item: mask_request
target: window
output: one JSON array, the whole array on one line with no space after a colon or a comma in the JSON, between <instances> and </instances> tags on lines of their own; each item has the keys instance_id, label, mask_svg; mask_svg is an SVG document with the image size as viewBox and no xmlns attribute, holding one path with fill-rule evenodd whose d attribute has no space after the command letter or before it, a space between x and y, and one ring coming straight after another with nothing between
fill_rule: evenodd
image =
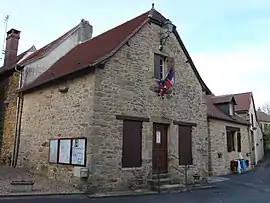
<instances>
[{"instance_id":1,"label":"window","mask_svg":"<svg viewBox=\"0 0 270 203\"><path fill-rule=\"evenodd\" d=\"M235 143L234 138L235 140L234 135L235 134L231 131L227 131L227 148L228 152L236 151L235 150Z\"/></svg>"},{"instance_id":2,"label":"window","mask_svg":"<svg viewBox=\"0 0 270 203\"><path fill-rule=\"evenodd\" d=\"M141 167L142 165L142 131L141 133L142 127L142 121L124 120L123 123L123 138L122 159L122 167L124 168L128 168Z\"/></svg>"},{"instance_id":3,"label":"window","mask_svg":"<svg viewBox=\"0 0 270 203\"><path fill-rule=\"evenodd\" d=\"M155 54L155 67L154 72L156 80L157 79L164 79L166 76L167 68L166 70L167 65L167 61L165 56L160 56L162 55Z\"/></svg>"},{"instance_id":4,"label":"window","mask_svg":"<svg viewBox=\"0 0 270 203\"><path fill-rule=\"evenodd\" d=\"M178 145L179 161L179 165L192 165L193 160L192 155L192 127L190 126L183 126L179 125L179 132Z\"/></svg>"},{"instance_id":5,"label":"window","mask_svg":"<svg viewBox=\"0 0 270 203\"><path fill-rule=\"evenodd\" d=\"M49 163L60 164L68 165L81 166L85 166L86 164L86 138L61 138L57 139L51 139L49 142Z\"/></svg>"},{"instance_id":6,"label":"window","mask_svg":"<svg viewBox=\"0 0 270 203\"><path fill-rule=\"evenodd\" d=\"M167 75L168 71L172 68L174 68L174 58L170 57L163 56L158 54L155 54L154 59L154 77L157 79L165 79L165 78Z\"/></svg>"},{"instance_id":7,"label":"window","mask_svg":"<svg viewBox=\"0 0 270 203\"><path fill-rule=\"evenodd\" d=\"M236 151L236 147L237 147L237 151L240 152L241 152L241 135L240 130L239 128L231 127L226 127L227 139L227 151L229 152Z\"/></svg>"},{"instance_id":8,"label":"window","mask_svg":"<svg viewBox=\"0 0 270 203\"><path fill-rule=\"evenodd\" d=\"M239 132L237 132L237 146L238 150L236 151L241 152L241 133Z\"/></svg>"}]
</instances>

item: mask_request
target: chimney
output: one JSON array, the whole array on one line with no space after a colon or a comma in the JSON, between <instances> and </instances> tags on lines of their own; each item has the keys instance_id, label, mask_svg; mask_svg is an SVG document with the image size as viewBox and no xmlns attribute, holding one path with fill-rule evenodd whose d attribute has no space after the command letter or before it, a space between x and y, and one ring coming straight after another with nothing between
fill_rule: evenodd
<instances>
[{"instance_id":1,"label":"chimney","mask_svg":"<svg viewBox=\"0 0 270 203\"><path fill-rule=\"evenodd\" d=\"M79 37L78 40L79 43L86 41L92 38L93 29L92 25L89 25L91 24L87 21L83 19L82 19L80 23L80 33L78 37Z\"/></svg>"},{"instance_id":2,"label":"chimney","mask_svg":"<svg viewBox=\"0 0 270 203\"><path fill-rule=\"evenodd\" d=\"M17 57L18 48L20 36L20 31L19 31L15 29L12 29L7 32L6 44L5 55L4 62L4 66L9 66L13 64L16 61Z\"/></svg>"}]
</instances>

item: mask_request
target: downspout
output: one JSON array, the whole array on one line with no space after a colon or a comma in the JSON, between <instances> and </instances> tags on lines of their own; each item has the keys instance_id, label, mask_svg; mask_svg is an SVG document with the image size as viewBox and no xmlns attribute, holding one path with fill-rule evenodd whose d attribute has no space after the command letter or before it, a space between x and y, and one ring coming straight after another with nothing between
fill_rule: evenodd
<instances>
[{"instance_id":1,"label":"downspout","mask_svg":"<svg viewBox=\"0 0 270 203\"><path fill-rule=\"evenodd\" d=\"M250 123L247 128L249 141L249 147L250 161L249 165L251 166L251 169L253 169L253 163L252 165L253 160L252 145L252 140L250 130Z\"/></svg>"},{"instance_id":2,"label":"downspout","mask_svg":"<svg viewBox=\"0 0 270 203\"><path fill-rule=\"evenodd\" d=\"M20 131L21 123L22 105L23 99L21 95L20 96L20 92L17 97L16 120L15 129L14 138L13 149L11 165L12 167L16 167L17 163L17 160L19 148L19 141ZM20 89L22 85L22 72L17 69L17 66L15 66L15 72L16 70L19 74L19 84L18 89Z\"/></svg>"}]
</instances>

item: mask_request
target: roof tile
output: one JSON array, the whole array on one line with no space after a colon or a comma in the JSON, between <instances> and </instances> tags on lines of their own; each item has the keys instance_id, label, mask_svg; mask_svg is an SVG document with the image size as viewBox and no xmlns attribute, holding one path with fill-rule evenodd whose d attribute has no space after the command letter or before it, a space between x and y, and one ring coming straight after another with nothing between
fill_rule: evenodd
<instances>
[{"instance_id":1,"label":"roof tile","mask_svg":"<svg viewBox=\"0 0 270 203\"><path fill-rule=\"evenodd\" d=\"M245 119L240 116L236 114L233 116L229 116L225 114L221 111L218 108L215 104L214 101L216 96L207 95L206 97L205 95L207 107L207 114L209 118L215 118L223 120L230 122L238 123L240 124L249 125L249 122L245 120Z\"/></svg>"},{"instance_id":2,"label":"roof tile","mask_svg":"<svg viewBox=\"0 0 270 203\"><path fill-rule=\"evenodd\" d=\"M235 111L249 111L250 106L251 102L252 94L251 92L248 92L244 93L234 94L234 97L236 101Z\"/></svg>"}]
</instances>

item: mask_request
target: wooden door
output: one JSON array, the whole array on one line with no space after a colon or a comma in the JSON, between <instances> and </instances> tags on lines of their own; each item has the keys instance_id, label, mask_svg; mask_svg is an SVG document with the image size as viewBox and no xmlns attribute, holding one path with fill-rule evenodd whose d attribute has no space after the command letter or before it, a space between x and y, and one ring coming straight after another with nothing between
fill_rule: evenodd
<instances>
[{"instance_id":1,"label":"wooden door","mask_svg":"<svg viewBox=\"0 0 270 203\"><path fill-rule=\"evenodd\" d=\"M153 173L167 173L168 171L168 152L167 148L168 143L168 139L167 135L168 125L164 124L162 124L154 123L153 130L153 139L152 158L152 167Z\"/></svg>"}]
</instances>

